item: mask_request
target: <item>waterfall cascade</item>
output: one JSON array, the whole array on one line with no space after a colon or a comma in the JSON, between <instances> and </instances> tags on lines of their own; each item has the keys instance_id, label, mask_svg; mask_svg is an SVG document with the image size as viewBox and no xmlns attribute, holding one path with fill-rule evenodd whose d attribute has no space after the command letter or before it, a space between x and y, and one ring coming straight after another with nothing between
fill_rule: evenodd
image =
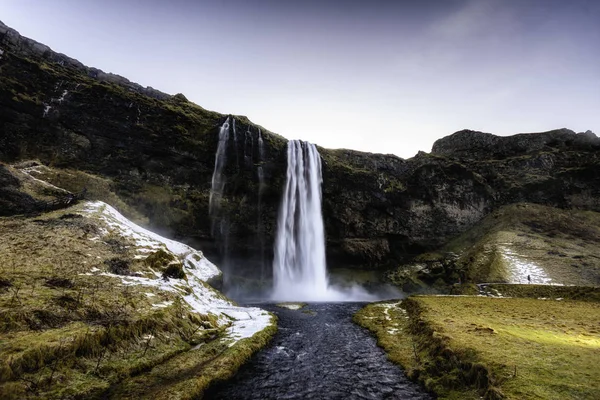
<instances>
[{"instance_id":1,"label":"waterfall cascade","mask_svg":"<svg viewBox=\"0 0 600 400\"><path fill-rule=\"evenodd\" d=\"M279 213L273 268L274 286L273 298L279 300L317 300L329 297L326 267L324 229L321 208L321 159L315 145L305 142L294 140L288 142L287 156L288 158L286 182Z\"/></svg>"},{"instance_id":2,"label":"waterfall cascade","mask_svg":"<svg viewBox=\"0 0 600 400\"><path fill-rule=\"evenodd\" d=\"M226 155L230 131L230 118L228 117L219 130L219 141L215 158L215 165L212 178L210 195L209 200L209 212L212 222L212 234L215 235L215 224L217 220L220 209L221 201L226 181L226 177L224 176L223 172L227 159Z\"/></svg>"},{"instance_id":3,"label":"waterfall cascade","mask_svg":"<svg viewBox=\"0 0 600 400\"><path fill-rule=\"evenodd\" d=\"M265 186L265 177L263 165L262 165L265 161L265 152L261 129L258 127L257 143L258 141L258 153L259 157L258 161L257 174L259 185L257 211L257 230L259 237L260 258L261 270L260 277L261 281L264 281L266 277L265 264L266 266L265 247L265 236L264 227L262 219L262 196Z\"/></svg>"},{"instance_id":4,"label":"waterfall cascade","mask_svg":"<svg viewBox=\"0 0 600 400\"><path fill-rule=\"evenodd\" d=\"M257 138L258 146L259 160L259 164L257 170L258 177L259 183L259 208L263 189L265 184L264 172L262 163L265 161L265 154L264 143L261 130L258 127L258 134Z\"/></svg>"},{"instance_id":5,"label":"waterfall cascade","mask_svg":"<svg viewBox=\"0 0 600 400\"><path fill-rule=\"evenodd\" d=\"M235 272L235 267L240 261L231 255L231 245L237 245L230 241L231 232L237 228L232 221L230 213L231 207L231 202L244 202L238 196L239 192L235 185L236 181L241 181L240 177L247 177L251 174L257 174L258 180L258 199L256 205L256 234L255 245L261 251L250 257L249 263L259 263L260 275L261 280L266 279L269 274L265 271L266 259L265 227L262 218L262 193L266 185L265 171L263 165L265 161L265 149L261 131L252 133L250 126L239 132L236 126L236 119L232 116L228 116L221 126L218 135L218 143L215 155L215 160L209 202L209 214L211 222L211 234L215 241L215 248L219 253L219 265L223 271L223 283L226 290L232 289L228 285ZM257 169L254 173L255 150L258 154ZM226 199L230 202L227 208ZM226 191L229 196L224 196ZM247 193L243 193L244 199ZM243 156L243 160L239 159Z\"/></svg>"}]
</instances>

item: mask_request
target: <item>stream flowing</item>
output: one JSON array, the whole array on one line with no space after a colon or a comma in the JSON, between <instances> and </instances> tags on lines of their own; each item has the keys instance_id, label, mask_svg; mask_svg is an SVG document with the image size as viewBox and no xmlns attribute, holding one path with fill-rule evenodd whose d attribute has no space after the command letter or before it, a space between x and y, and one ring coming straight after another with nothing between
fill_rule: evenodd
<instances>
[{"instance_id":1,"label":"stream flowing","mask_svg":"<svg viewBox=\"0 0 600 400\"><path fill-rule=\"evenodd\" d=\"M352 322L352 315L362 307L365 303L312 303L300 310L291 310L272 305L262 304L258 306L277 314L279 330L269 346L259 352L230 380L210 389L205 395L205 399L233 400L278 399L397 399L415 400L432 399L418 385L408 380L399 367L391 363L370 333Z\"/></svg>"}]
</instances>

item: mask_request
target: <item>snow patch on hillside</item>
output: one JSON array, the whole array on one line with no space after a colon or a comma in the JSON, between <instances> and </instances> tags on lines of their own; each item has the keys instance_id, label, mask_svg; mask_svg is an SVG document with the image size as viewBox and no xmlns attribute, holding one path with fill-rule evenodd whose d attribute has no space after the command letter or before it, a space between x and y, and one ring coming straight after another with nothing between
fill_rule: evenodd
<instances>
[{"instance_id":1,"label":"snow patch on hillside","mask_svg":"<svg viewBox=\"0 0 600 400\"><path fill-rule=\"evenodd\" d=\"M46 181L39 179L31 174L42 174L46 171L43 170L48 170L48 167L41 165L36 165L29 167L21 169L19 170L32 180L48 188L65 193L70 193L64 189L51 184Z\"/></svg>"},{"instance_id":2,"label":"snow patch on hillside","mask_svg":"<svg viewBox=\"0 0 600 400\"><path fill-rule=\"evenodd\" d=\"M184 266L189 268L196 277L202 280L206 281L221 274L218 268L204 257L202 252L182 243L169 239L163 237L155 233L143 228L132 222L119 213L116 209L105 203L98 201L93 202L87 202L84 208L84 212L95 215L106 224L109 230L117 231L122 236L134 241L142 256L147 255L160 249L167 250L182 260Z\"/></svg>"},{"instance_id":3,"label":"snow patch on hillside","mask_svg":"<svg viewBox=\"0 0 600 400\"><path fill-rule=\"evenodd\" d=\"M552 279L550 279L542 267L539 266L532 262L525 259L518 254L514 252L509 248L505 246L500 246L499 248L509 270L509 283L516 284L527 284L527 283L548 285L552 284ZM528 276L531 280L529 282Z\"/></svg>"},{"instance_id":4,"label":"snow patch on hillside","mask_svg":"<svg viewBox=\"0 0 600 400\"><path fill-rule=\"evenodd\" d=\"M250 337L274 323L270 314L263 310L255 307L238 307L225 297L205 282L221 274L218 268L207 259L202 252L184 244L161 236L137 225L130 221L108 204L98 201L84 203L81 214L89 218L95 218L106 227L102 231L102 235L117 234L135 242L139 253L135 258L144 258L153 252L160 249L171 253L182 262L186 278L182 279L168 278L164 279L161 272L149 269L156 278L151 278L135 276L127 276L91 271L100 275L119 279L123 285L139 285L151 287L167 292L179 294L192 310L201 314L213 314L217 316L219 325L227 327L226 334L232 341L230 345L234 344L239 340ZM155 307L167 307L167 302L155 304Z\"/></svg>"}]
</instances>

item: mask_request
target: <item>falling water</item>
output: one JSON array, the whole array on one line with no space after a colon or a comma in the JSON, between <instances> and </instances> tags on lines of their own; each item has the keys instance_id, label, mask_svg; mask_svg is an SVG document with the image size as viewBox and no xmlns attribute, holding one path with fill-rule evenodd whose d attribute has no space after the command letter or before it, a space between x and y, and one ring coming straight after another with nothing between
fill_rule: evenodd
<instances>
[{"instance_id":1,"label":"falling water","mask_svg":"<svg viewBox=\"0 0 600 400\"><path fill-rule=\"evenodd\" d=\"M236 165L239 172L240 164L239 154L238 145L238 138L236 126L236 122L235 118L232 118L233 137L234 141L234 146L236 161Z\"/></svg>"},{"instance_id":2,"label":"falling water","mask_svg":"<svg viewBox=\"0 0 600 400\"><path fill-rule=\"evenodd\" d=\"M249 126L246 132L245 131L244 148L244 161L245 167L251 167L253 162L254 143L253 136L251 132Z\"/></svg>"},{"instance_id":3,"label":"falling water","mask_svg":"<svg viewBox=\"0 0 600 400\"><path fill-rule=\"evenodd\" d=\"M263 165L262 165L265 160L265 153L264 144L260 128L258 128L258 139L257 137L259 155L257 171L259 186L258 193L257 216L257 230L259 238L260 257L261 273L260 277L262 282L266 276L265 265L266 267L265 258L265 236L262 218L262 196L265 185L265 179Z\"/></svg>"},{"instance_id":4,"label":"falling water","mask_svg":"<svg viewBox=\"0 0 600 400\"><path fill-rule=\"evenodd\" d=\"M227 153L229 145L232 121L235 134L235 120L232 116L227 118L219 130L219 141L215 157L215 165L212 178L211 189L209 200L209 214L211 222L211 234L215 241L221 256L219 264L223 272L223 284L226 288L229 284L229 261L228 257L229 253L229 219L227 214L221 209L221 205L227 180L225 173L225 169L227 162Z\"/></svg>"},{"instance_id":5,"label":"falling water","mask_svg":"<svg viewBox=\"0 0 600 400\"><path fill-rule=\"evenodd\" d=\"M265 150L264 149L264 142L262 136L261 130L262 129L258 128L258 141L259 153L259 157L261 161L264 161Z\"/></svg>"},{"instance_id":6,"label":"falling water","mask_svg":"<svg viewBox=\"0 0 600 400\"><path fill-rule=\"evenodd\" d=\"M262 193L264 189L265 185L265 181L263 165L262 165L265 160L265 154L264 143L262 138L262 134L260 128L258 130L258 139L259 161L257 171L258 178L259 184L259 191L258 196L259 208L260 210Z\"/></svg>"},{"instance_id":7,"label":"falling water","mask_svg":"<svg viewBox=\"0 0 600 400\"><path fill-rule=\"evenodd\" d=\"M315 145L295 140L288 142L287 154L288 158L286 182L279 213L273 269L274 277L274 288L273 297L278 300L315 300L327 297L328 287L326 270L324 229L321 211L321 159Z\"/></svg>"},{"instance_id":8,"label":"falling water","mask_svg":"<svg viewBox=\"0 0 600 400\"><path fill-rule=\"evenodd\" d=\"M212 178L211 189L209 200L209 212L212 222L212 234L215 235L215 225L220 210L220 206L226 181L226 177L222 174L226 163L226 154L230 130L230 119L228 117L219 130L219 141L215 158L215 165Z\"/></svg>"}]
</instances>

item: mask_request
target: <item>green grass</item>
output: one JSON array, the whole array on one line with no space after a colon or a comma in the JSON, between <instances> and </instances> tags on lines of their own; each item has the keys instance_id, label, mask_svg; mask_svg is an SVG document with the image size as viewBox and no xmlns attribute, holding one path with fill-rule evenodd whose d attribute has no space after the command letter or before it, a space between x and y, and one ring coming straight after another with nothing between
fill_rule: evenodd
<instances>
[{"instance_id":1,"label":"green grass","mask_svg":"<svg viewBox=\"0 0 600 400\"><path fill-rule=\"evenodd\" d=\"M600 370L596 367L600 354L600 304L593 302L542 300L527 298L450 297L445 296L415 296L401 303L405 310L384 303L369 305L356 314L355 321L373 331L377 336L380 344L388 353L391 360L403 366L409 376L419 381L443 399L493 398L522 399L597 399L600 392Z\"/></svg>"},{"instance_id":2,"label":"green grass","mask_svg":"<svg viewBox=\"0 0 600 400\"><path fill-rule=\"evenodd\" d=\"M493 284L485 286L484 291L489 295L496 296L525 298L542 299L560 299L597 302L600 303L600 287L561 286L525 284L521 285L510 285ZM474 294L464 292L460 293L458 291L452 294Z\"/></svg>"},{"instance_id":3,"label":"green grass","mask_svg":"<svg viewBox=\"0 0 600 400\"><path fill-rule=\"evenodd\" d=\"M127 217L137 223L147 223L148 219L145 217L133 207L123 201L116 193L115 184L109 179L78 170L70 169L53 168L44 165L36 161L18 163L15 167L17 168L9 167L14 173L19 174L19 168L28 166L37 165L36 171L29 173L33 177L47 182L53 185L77 194L86 190L86 199L93 200L99 200L110 204ZM36 193L33 189L29 191ZM23 173L21 177L23 180Z\"/></svg>"},{"instance_id":4,"label":"green grass","mask_svg":"<svg viewBox=\"0 0 600 400\"><path fill-rule=\"evenodd\" d=\"M468 277L477 282L494 282L507 280L507 267L503 261L498 248L499 244L508 244L515 251L544 268L548 275L556 281L567 284L583 285L600 283L600 213L588 211L566 210L531 204L517 204L503 207L490 215L471 229L450 242L442 251L460 254L458 262L465 270Z\"/></svg>"},{"instance_id":5,"label":"green grass","mask_svg":"<svg viewBox=\"0 0 600 400\"><path fill-rule=\"evenodd\" d=\"M138 378L145 382L143 387L156 386L165 391L170 387L160 380L159 366L171 365L162 369L165 374L177 365L181 380L171 382L173 389L199 396L211 381L230 377L248 357L267 342L276 328L274 324L265 330L230 347L231 340L226 338L214 315L190 312L177 293L165 292L153 287L121 285L119 279L90 273L94 267L99 272L109 272L112 264L127 265L125 273L144 273L150 264L157 266L170 262L163 254L156 254L147 262L135 259L136 250L132 243L116 234L101 235L96 220L75 215L76 207L28 218L24 217L0 218L0 367L0 399L52 398L88 398L109 397L123 382ZM159 310L152 305L167 301L173 304ZM211 348L219 349L204 354ZM191 350L200 345L200 350Z\"/></svg>"},{"instance_id":6,"label":"green grass","mask_svg":"<svg viewBox=\"0 0 600 400\"><path fill-rule=\"evenodd\" d=\"M111 398L146 399L197 399L202 398L203 393L209 386L228 379L256 352L268 343L277 330L274 315L273 324L262 331L255 334L252 338L244 339L230 347L228 342L216 340L193 350L180 354L166 362L155 367L146 374L125 380L110 390L109 394Z\"/></svg>"}]
</instances>

